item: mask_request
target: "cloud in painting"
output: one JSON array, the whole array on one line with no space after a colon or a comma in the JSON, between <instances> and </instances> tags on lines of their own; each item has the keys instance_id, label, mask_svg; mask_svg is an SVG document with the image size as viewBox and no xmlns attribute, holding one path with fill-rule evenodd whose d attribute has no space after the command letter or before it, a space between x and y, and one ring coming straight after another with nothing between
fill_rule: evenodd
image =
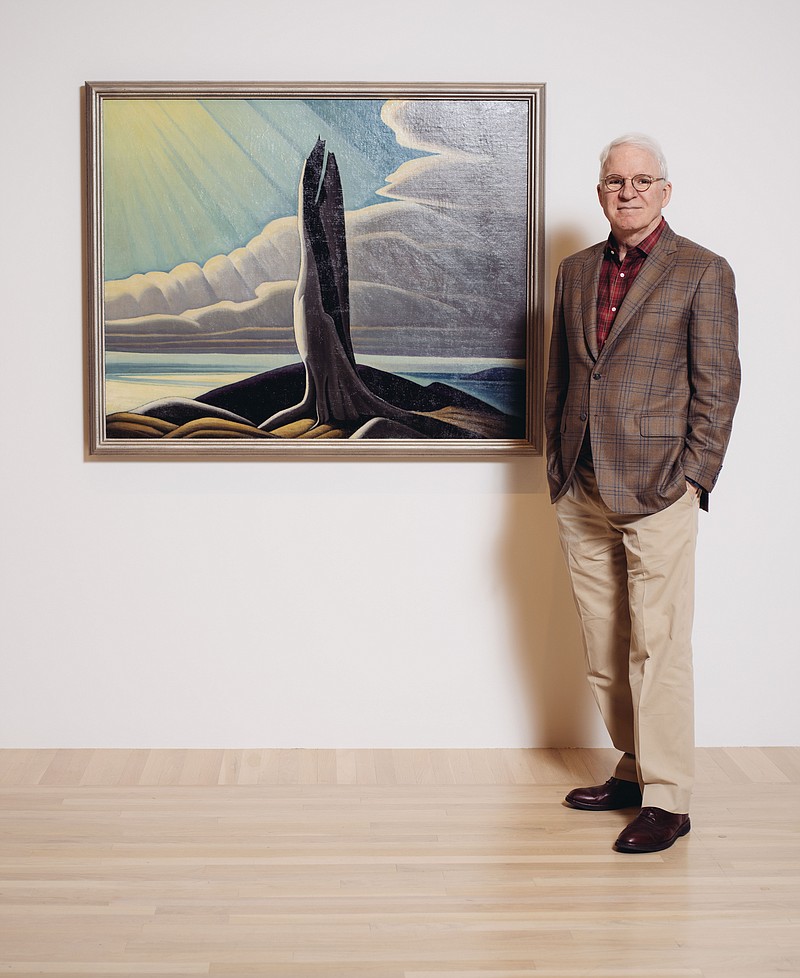
<instances>
[{"instance_id":1,"label":"cloud in painting","mask_svg":"<svg viewBox=\"0 0 800 978\"><path fill-rule=\"evenodd\" d=\"M404 148L429 154L401 163L376 190L387 202L347 211L353 341L357 353L524 357L524 322L526 313L527 167L527 103L513 100L422 100L388 100L380 114ZM264 352L292 352L291 296L299 265L299 248L295 218L273 219L243 247L200 264L185 261L168 272L152 272L106 283L106 339L109 350L252 350L260 345ZM340 158L335 143L328 146Z\"/></svg>"},{"instance_id":2,"label":"cloud in painting","mask_svg":"<svg viewBox=\"0 0 800 978\"><path fill-rule=\"evenodd\" d=\"M351 209L377 202L376 192L388 172L416 152L400 146L380 119L383 100L221 99L168 99L111 99L104 105L103 142L105 277L113 280L152 270L166 271L190 261L203 262L215 255L228 252L259 233L271 220L296 213L298 170L318 136L335 144L343 176L343 188Z\"/></svg>"}]
</instances>

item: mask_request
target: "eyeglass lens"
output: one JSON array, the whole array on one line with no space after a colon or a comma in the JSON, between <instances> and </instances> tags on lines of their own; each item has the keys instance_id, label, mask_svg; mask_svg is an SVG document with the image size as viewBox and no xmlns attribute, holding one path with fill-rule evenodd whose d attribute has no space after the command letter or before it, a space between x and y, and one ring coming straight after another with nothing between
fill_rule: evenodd
<instances>
[{"instance_id":1,"label":"eyeglass lens","mask_svg":"<svg viewBox=\"0 0 800 978\"><path fill-rule=\"evenodd\" d=\"M631 178L631 183L635 190L640 191L646 191L655 180L647 174L638 174ZM622 189L627 179L617 175L610 175L604 179L604 183L607 189L611 191L618 191Z\"/></svg>"}]
</instances>

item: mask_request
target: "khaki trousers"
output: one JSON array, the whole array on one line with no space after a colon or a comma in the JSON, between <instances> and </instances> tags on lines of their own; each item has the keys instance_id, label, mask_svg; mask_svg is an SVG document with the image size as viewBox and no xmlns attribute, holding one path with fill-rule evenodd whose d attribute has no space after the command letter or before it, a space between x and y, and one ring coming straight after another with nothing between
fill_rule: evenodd
<instances>
[{"instance_id":1,"label":"khaki trousers","mask_svg":"<svg viewBox=\"0 0 800 978\"><path fill-rule=\"evenodd\" d=\"M555 504L559 531L583 634L589 682L614 746L623 752L614 776L629 781L639 781L643 791L643 804L682 814L688 812L694 777L694 721L691 635L694 605L694 564L699 504L692 491L664 510L650 515L622 515L611 512L600 497L591 465L580 465L566 494Z\"/></svg>"}]
</instances>

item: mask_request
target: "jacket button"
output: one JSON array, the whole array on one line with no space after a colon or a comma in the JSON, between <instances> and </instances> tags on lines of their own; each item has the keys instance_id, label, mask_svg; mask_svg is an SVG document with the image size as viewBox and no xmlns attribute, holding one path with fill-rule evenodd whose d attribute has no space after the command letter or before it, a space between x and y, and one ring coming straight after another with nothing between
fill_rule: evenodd
<instances>
[{"instance_id":1,"label":"jacket button","mask_svg":"<svg viewBox=\"0 0 800 978\"><path fill-rule=\"evenodd\" d=\"M599 373L594 373L593 375L593 379L597 380L601 379L601 374Z\"/></svg>"},{"instance_id":2,"label":"jacket button","mask_svg":"<svg viewBox=\"0 0 800 978\"><path fill-rule=\"evenodd\" d=\"M581 421L583 422L587 420L587 414L585 413L581 413L580 418Z\"/></svg>"}]
</instances>

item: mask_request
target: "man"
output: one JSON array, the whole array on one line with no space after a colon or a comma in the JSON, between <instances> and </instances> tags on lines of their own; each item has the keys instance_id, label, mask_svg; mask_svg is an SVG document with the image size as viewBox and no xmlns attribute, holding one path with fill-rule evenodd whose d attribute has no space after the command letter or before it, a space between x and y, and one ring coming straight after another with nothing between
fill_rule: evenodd
<instances>
[{"instance_id":1,"label":"man","mask_svg":"<svg viewBox=\"0 0 800 978\"><path fill-rule=\"evenodd\" d=\"M699 508L706 509L725 454L739 391L740 371L737 350L737 310L732 271L724 259L671 231L661 215L672 193L663 153L651 138L632 133L614 140L602 153L598 198L612 230L608 239L565 260L558 272L546 402L548 480L584 639L589 682L614 745L623 753L612 777L605 784L572 790L565 801L573 807L597 812L639 806L641 810L614 843L620 852L652 852L666 849L690 830L689 805L694 775L693 688L691 649L695 546Z\"/></svg>"}]
</instances>

